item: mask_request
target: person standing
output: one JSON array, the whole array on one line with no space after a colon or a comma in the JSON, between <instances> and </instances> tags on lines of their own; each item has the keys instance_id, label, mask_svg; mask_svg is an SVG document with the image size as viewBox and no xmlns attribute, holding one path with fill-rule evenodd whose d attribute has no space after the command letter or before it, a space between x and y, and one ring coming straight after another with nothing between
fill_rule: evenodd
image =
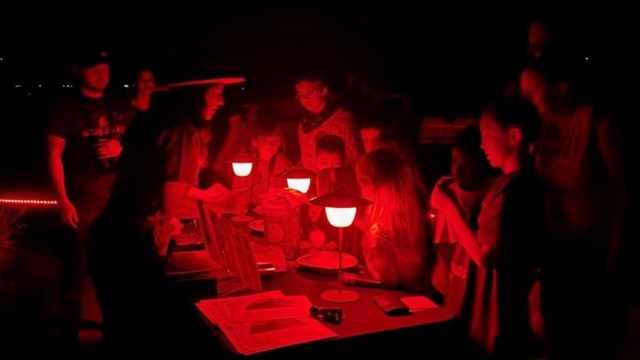
<instances>
[{"instance_id":1,"label":"person standing","mask_svg":"<svg viewBox=\"0 0 640 360\"><path fill-rule=\"evenodd\" d=\"M63 285L67 287L72 321L80 320L82 293L88 287L81 285L89 282L83 275L86 271L86 240L90 226L103 209L108 199L115 176L117 161L122 149L119 137L124 133L129 121L126 109L119 107L115 101L111 101L105 94L110 78L110 57L106 51L92 49L82 51L76 59L72 69L79 83L79 90L62 98L54 107L50 114L47 132L47 159L53 187L59 204L62 222L68 227L74 230L73 239L70 252L63 261L64 274Z\"/></svg>"}]
</instances>

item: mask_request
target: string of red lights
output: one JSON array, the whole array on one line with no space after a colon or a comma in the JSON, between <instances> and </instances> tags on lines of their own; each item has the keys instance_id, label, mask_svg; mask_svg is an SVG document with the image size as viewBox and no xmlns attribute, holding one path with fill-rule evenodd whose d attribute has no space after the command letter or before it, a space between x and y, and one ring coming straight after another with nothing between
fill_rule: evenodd
<instances>
[{"instance_id":1,"label":"string of red lights","mask_svg":"<svg viewBox=\"0 0 640 360\"><path fill-rule=\"evenodd\" d=\"M43 200L23 199L22 199L0 198L0 204L14 204L35 205L58 205L58 202L55 200Z\"/></svg>"}]
</instances>

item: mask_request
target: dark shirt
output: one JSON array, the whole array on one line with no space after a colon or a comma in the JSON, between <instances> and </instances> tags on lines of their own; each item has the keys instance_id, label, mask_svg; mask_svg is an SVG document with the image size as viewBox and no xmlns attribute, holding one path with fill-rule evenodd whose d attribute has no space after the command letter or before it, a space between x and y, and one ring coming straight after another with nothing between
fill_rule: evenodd
<instances>
[{"instance_id":1,"label":"dark shirt","mask_svg":"<svg viewBox=\"0 0 640 360\"><path fill-rule=\"evenodd\" d=\"M67 190L72 194L79 190L91 191L91 184L103 175L115 173L115 159L99 160L94 146L100 138L119 138L125 131L131 119L124 105L106 96L99 99L90 99L78 92L62 99L54 108L49 118L48 134L65 139L65 148L63 154L63 161Z\"/></svg>"},{"instance_id":2,"label":"dark shirt","mask_svg":"<svg viewBox=\"0 0 640 360\"><path fill-rule=\"evenodd\" d=\"M535 269L539 266L540 250L543 246L544 211L544 199L541 185L532 171L518 171L498 178L484 199L478 221L479 228L477 234L479 243L490 249L487 262L476 268L472 286L468 291L471 298L468 304L470 311L470 336L476 343L485 347L489 352L508 357L518 358L533 350L533 336L530 325L528 296L535 277Z\"/></svg>"},{"instance_id":3,"label":"dark shirt","mask_svg":"<svg viewBox=\"0 0 640 360\"><path fill-rule=\"evenodd\" d=\"M158 140L166 125L166 119L162 116L162 112L153 108L144 112L136 111L135 116L126 132L121 138L123 150L119 160L118 171L108 208L117 208L119 212L125 212L136 218L146 217L160 209L161 194L163 181L163 171L164 161L158 145Z\"/></svg>"}]
</instances>

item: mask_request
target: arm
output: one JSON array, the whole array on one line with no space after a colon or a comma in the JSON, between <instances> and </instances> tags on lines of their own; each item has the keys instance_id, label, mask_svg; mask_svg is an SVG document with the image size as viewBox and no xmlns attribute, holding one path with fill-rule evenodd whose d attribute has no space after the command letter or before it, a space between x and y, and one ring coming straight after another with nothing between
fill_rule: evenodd
<instances>
[{"instance_id":1,"label":"arm","mask_svg":"<svg viewBox=\"0 0 640 360\"><path fill-rule=\"evenodd\" d=\"M372 229L368 229L367 234L363 240L363 245L362 247L367 269L372 277L389 287L394 287L398 285L399 277L396 259L397 255L397 251L390 242L386 234L384 234L376 225Z\"/></svg>"},{"instance_id":2,"label":"arm","mask_svg":"<svg viewBox=\"0 0 640 360\"><path fill-rule=\"evenodd\" d=\"M452 200L447 196L443 196L437 200L440 205L439 211L443 214L455 229L458 240L472 260L479 266L487 268L495 265L498 253L495 248L484 245L479 242L477 234L472 230L462 216L458 208ZM436 191L433 196L437 196Z\"/></svg>"},{"instance_id":3,"label":"arm","mask_svg":"<svg viewBox=\"0 0 640 360\"><path fill-rule=\"evenodd\" d=\"M200 156L201 148L200 139L196 129L188 126L186 127L180 127L165 131L161 136L160 140L166 160L165 177L165 181L170 182L179 182L195 186L197 185L200 168Z\"/></svg>"},{"instance_id":4,"label":"arm","mask_svg":"<svg viewBox=\"0 0 640 360\"><path fill-rule=\"evenodd\" d=\"M214 201L220 198L229 191L223 186L219 184L214 184L209 188L205 190L200 189L192 185L188 190L185 196L190 199L205 202Z\"/></svg>"},{"instance_id":5,"label":"arm","mask_svg":"<svg viewBox=\"0 0 640 360\"><path fill-rule=\"evenodd\" d=\"M613 204L613 212L611 215L614 222L609 241L609 260L615 260L620 249L624 229L623 229L626 216L627 200L627 191L626 176L624 167L623 152L620 146L620 137L613 125L609 119L604 119L598 123L597 130L597 140L598 150L608 173L611 183L610 187Z\"/></svg>"},{"instance_id":6,"label":"arm","mask_svg":"<svg viewBox=\"0 0 640 360\"><path fill-rule=\"evenodd\" d=\"M394 257L394 252L391 251L383 246L375 246L366 257L367 268L369 269L373 278L379 281L386 286L391 287L396 287L399 282L399 277L397 269L396 259Z\"/></svg>"},{"instance_id":7,"label":"arm","mask_svg":"<svg viewBox=\"0 0 640 360\"><path fill-rule=\"evenodd\" d=\"M66 141L65 139L54 135L48 135L47 140L48 160L49 170L53 185L60 207L63 222L68 225L74 228L77 228L78 222L78 216L75 208L68 198L66 191L65 183L64 168L62 160L62 155L65 147Z\"/></svg>"}]
</instances>

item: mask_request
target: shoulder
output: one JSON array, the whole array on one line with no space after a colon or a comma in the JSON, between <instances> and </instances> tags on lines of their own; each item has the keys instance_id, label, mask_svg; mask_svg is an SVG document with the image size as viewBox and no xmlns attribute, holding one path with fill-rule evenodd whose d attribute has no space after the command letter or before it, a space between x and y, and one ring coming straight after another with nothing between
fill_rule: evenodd
<instances>
[{"instance_id":1,"label":"shoulder","mask_svg":"<svg viewBox=\"0 0 640 360\"><path fill-rule=\"evenodd\" d=\"M243 118L240 114L236 114L229 117L228 122L231 128L238 128L242 126L245 122Z\"/></svg>"},{"instance_id":2,"label":"shoulder","mask_svg":"<svg viewBox=\"0 0 640 360\"><path fill-rule=\"evenodd\" d=\"M132 105L133 97L130 93L126 92L111 92L109 93L105 93L104 98L110 104L114 106L123 107L131 107Z\"/></svg>"},{"instance_id":3,"label":"shoulder","mask_svg":"<svg viewBox=\"0 0 640 360\"><path fill-rule=\"evenodd\" d=\"M489 215L501 213L505 198L509 196L513 191L514 184L513 179L518 177L518 173L511 173L513 174L502 175L494 180L483 200L480 216L483 217Z\"/></svg>"},{"instance_id":4,"label":"shoulder","mask_svg":"<svg viewBox=\"0 0 640 360\"><path fill-rule=\"evenodd\" d=\"M450 176L442 176L438 181L433 188L431 193L430 200L432 206L436 206L441 205L444 196L448 195L453 191L453 187L455 183L455 179Z\"/></svg>"},{"instance_id":5,"label":"shoulder","mask_svg":"<svg viewBox=\"0 0 640 360\"><path fill-rule=\"evenodd\" d=\"M333 112L330 116L329 119L331 120L343 122L352 124L354 120L353 119L353 114L349 111L343 108L339 108Z\"/></svg>"},{"instance_id":6,"label":"shoulder","mask_svg":"<svg viewBox=\"0 0 640 360\"><path fill-rule=\"evenodd\" d=\"M55 111L66 110L72 110L79 107L81 104L81 99L80 94L75 93L64 93L60 95L51 103L52 105L51 109L55 112Z\"/></svg>"}]
</instances>

